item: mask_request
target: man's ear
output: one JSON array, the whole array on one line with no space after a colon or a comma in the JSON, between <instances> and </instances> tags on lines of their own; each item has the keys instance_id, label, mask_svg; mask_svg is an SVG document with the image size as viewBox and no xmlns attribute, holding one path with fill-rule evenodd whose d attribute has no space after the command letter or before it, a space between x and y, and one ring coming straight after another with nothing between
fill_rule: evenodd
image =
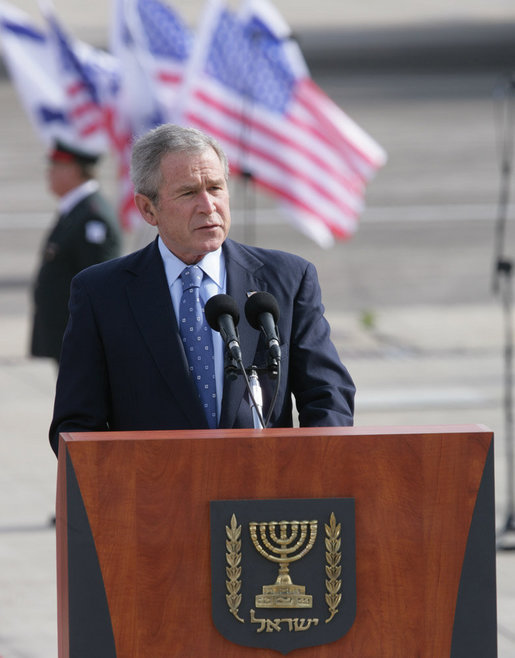
<instances>
[{"instance_id":1,"label":"man's ear","mask_svg":"<svg viewBox=\"0 0 515 658\"><path fill-rule=\"evenodd\" d=\"M137 207L144 220L148 223L153 226L157 226L156 216L156 212L155 207L153 203L148 197L140 193L136 193L134 199Z\"/></svg>"}]
</instances>

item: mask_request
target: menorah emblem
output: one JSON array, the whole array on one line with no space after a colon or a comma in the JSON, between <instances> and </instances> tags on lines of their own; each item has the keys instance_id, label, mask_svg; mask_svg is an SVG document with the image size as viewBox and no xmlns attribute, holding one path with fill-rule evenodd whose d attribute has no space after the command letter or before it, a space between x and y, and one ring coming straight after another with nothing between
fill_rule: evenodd
<instances>
[{"instance_id":1,"label":"menorah emblem","mask_svg":"<svg viewBox=\"0 0 515 658\"><path fill-rule=\"evenodd\" d=\"M312 608L312 596L305 593L305 586L293 584L289 572L289 564L302 558L311 550L315 542L317 533L317 520L311 521L249 522L251 538L255 548L266 559L279 565L278 577L274 585L263 586L261 594L256 596L254 605L258 608Z\"/></svg>"}]
</instances>

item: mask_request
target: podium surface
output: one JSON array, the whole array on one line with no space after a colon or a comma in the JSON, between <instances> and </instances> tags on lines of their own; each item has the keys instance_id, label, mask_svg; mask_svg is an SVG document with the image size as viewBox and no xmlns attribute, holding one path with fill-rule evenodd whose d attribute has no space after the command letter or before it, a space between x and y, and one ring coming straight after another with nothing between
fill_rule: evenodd
<instances>
[{"instance_id":1,"label":"podium surface","mask_svg":"<svg viewBox=\"0 0 515 658\"><path fill-rule=\"evenodd\" d=\"M60 658L121 658L189 656L234 658L276 656L283 649L243 646L223 637L213 622L212 561L210 527L210 502L219 501L247 501L350 499L354 500L355 565L343 564L343 581L352 569L356 604L351 625L337 641L292 649L292 656L378 658L405 656L488 658L496 656L495 534L492 432L482 425L376 428L334 428L76 433L60 435L57 499L58 631ZM250 624L250 610L237 607L238 624ZM340 612L328 623L317 619L318 631L340 624ZM279 618L292 620L307 614L279 612ZM338 607L343 612L347 603L344 596ZM223 532L231 532L230 515ZM222 583L227 578L223 564ZM263 618L262 610L252 614Z\"/></svg>"}]
</instances>

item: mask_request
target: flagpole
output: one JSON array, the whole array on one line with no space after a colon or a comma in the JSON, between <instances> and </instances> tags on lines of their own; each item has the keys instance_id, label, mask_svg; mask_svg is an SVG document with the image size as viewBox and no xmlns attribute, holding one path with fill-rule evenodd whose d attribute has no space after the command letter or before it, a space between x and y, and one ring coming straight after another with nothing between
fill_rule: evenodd
<instances>
[{"instance_id":1,"label":"flagpole","mask_svg":"<svg viewBox=\"0 0 515 658\"><path fill-rule=\"evenodd\" d=\"M256 245L256 198L252 172L248 170L244 170L240 173L243 180L243 243L250 245Z\"/></svg>"},{"instance_id":2,"label":"flagpole","mask_svg":"<svg viewBox=\"0 0 515 658\"><path fill-rule=\"evenodd\" d=\"M505 256L505 240L508 211L511 173L512 173L514 115L513 106L515 87L515 75L509 75L507 82L502 83L499 93L501 95L503 116L502 122L501 180L500 185L496 231L496 249L494 265L494 280L493 285L494 293L500 293L502 302L504 325L504 350L505 388L504 395L507 491L506 521L498 537L497 546L498 550L515 550L515 514L514 463L513 393L513 261Z\"/></svg>"}]
</instances>

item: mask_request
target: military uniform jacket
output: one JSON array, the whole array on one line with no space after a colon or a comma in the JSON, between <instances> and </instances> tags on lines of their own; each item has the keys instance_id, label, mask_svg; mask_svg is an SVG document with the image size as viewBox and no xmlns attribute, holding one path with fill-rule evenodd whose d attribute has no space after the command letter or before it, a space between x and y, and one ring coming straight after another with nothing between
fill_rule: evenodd
<instances>
[{"instance_id":1,"label":"military uniform jacket","mask_svg":"<svg viewBox=\"0 0 515 658\"><path fill-rule=\"evenodd\" d=\"M48 235L43 247L40 267L34 284L34 316L30 351L33 356L42 357L50 357L59 362L62 340L68 317L68 303L71 280L79 272L89 266L112 258L119 255L121 238L117 220L114 211L99 192L95 192L83 199L65 215L60 216L57 222Z\"/></svg>"}]
</instances>

